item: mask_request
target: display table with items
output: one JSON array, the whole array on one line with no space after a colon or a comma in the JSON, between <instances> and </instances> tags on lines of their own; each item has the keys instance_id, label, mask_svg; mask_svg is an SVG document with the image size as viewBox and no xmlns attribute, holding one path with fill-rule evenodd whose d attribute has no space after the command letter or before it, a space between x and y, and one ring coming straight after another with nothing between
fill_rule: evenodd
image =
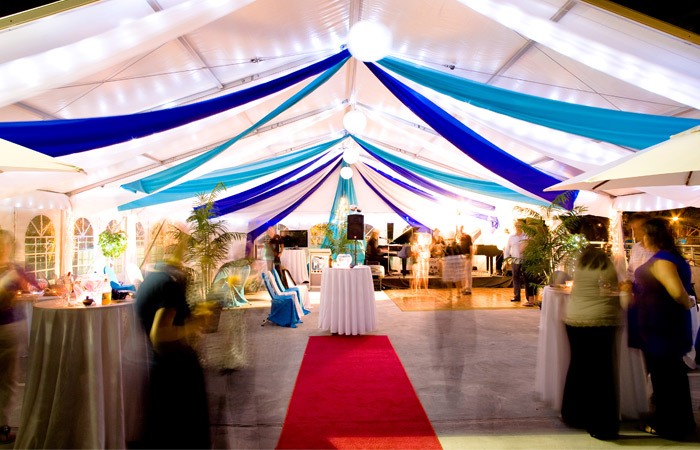
<instances>
[{"instance_id":1,"label":"display table with items","mask_svg":"<svg viewBox=\"0 0 700 450\"><path fill-rule=\"evenodd\" d=\"M570 297L570 288L546 286L543 291L538 340L535 384L535 388L543 400L557 410L561 409L565 382L570 360L570 348L564 320L565 307ZM623 418L636 419L649 412L650 384L647 380L642 352L628 347L626 329L622 328L618 335L620 413Z\"/></svg>"},{"instance_id":2,"label":"display table with items","mask_svg":"<svg viewBox=\"0 0 700 450\"><path fill-rule=\"evenodd\" d=\"M309 273L307 259L307 249L289 249L285 248L281 256L281 266L289 271L296 283L302 283L309 282Z\"/></svg>"},{"instance_id":3,"label":"display table with items","mask_svg":"<svg viewBox=\"0 0 700 450\"><path fill-rule=\"evenodd\" d=\"M19 429L14 448L126 448L127 442L138 440L143 420L145 383L147 379L148 369L146 336L138 322L133 301L116 302L102 306L85 306L81 303L68 304L63 298L34 303L30 337L28 370Z\"/></svg>"},{"instance_id":4,"label":"display table with items","mask_svg":"<svg viewBox=\"0 0 700 450\"><path fill-rule=\"evenodd\" d=\"M356 266L352 268L325 268L322 275L320 299L319 328L333 333L349 335L356 335L374 331L376 327L376 309L371 269L367 266Z\"/></svg>"}]
</instances>

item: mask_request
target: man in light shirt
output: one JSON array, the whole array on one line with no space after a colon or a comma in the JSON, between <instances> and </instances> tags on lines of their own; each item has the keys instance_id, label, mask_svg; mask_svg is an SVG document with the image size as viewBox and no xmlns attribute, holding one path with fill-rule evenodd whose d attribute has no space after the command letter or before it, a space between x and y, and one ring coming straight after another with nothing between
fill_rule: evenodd
<instances>
[{"instance_id":1,"label":"man in light shirt","mask_svg":"<svg viewBox=\"0 0 700 450\"><path fill-rule=\"evenodd\" d=\"M524 280L522 269L521 257L527 243L528 237L522 230L522 224L519 220L514 223L515 233L509 237L508 241L504 249L504 258L512 258L512 279L514 291L514 298L510 301L515 302L521 302L521 291Z\"/></svg>"}]
</instances>

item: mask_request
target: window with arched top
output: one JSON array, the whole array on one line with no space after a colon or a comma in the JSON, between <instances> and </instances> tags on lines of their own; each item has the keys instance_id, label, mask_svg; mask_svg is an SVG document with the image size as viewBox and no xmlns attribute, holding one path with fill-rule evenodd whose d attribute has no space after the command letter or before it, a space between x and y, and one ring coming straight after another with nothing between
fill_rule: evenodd
<instances>
[{"instance_id":1,"label":"window with arched top","mask_svg":"<svg viewBox=\"0 0 700 450\"><path fill-rule=\"evenodd\" d=\"M73 237L72 272L74 276L80 275L92 272L94 264L94 252L95 240L93 228L89 220L85 218L78 218L75 222L73 228Z\"/></svg>"},{"instance_id":2,"label":"window with arched top","mask_svg":"<svg viewBox=\"0 0 700 450\"><path fill-rule=\"evenodd\" d=\"M38 215L33 218L28 225L25 235L25 261L28 271L34 274L37 278L52 279L56 278L55 268L56 246L56 239L54 227L49 217L42 215Z\"/></svg>"},{"instance_id":3,"label":"window with arched top","mask_svg":"<svg viewBox=\"0 0 700 450\"><path fill-rule=\"evenodd\" d=\"M140 221L135 224L135 233L136 257L137 265L141 266L144 261L146 245L146 234L144 226Z\"/></svg>"}]
</instances>

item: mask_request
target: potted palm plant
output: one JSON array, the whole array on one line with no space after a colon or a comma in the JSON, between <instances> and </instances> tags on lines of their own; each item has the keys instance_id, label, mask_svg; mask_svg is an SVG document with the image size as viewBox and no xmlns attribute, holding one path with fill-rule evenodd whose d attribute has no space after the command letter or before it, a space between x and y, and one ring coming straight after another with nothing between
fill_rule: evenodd
<instances>
[{"instance_id":1,"label":"potted palm plant","mask_svg":"<svg viewBox=\"0 0 700 450\"><path fill-rule=\"evenodd\" d=\"M225 222L216 218L215 201L219 193L225 189L224 184L220 183L209 193L198 194L194 207L186 220L186 225L184 229L172 226L169 231L172 237L178 241L184 240L188 246L183 257L186 264L195 269L191 272L195 298L190 300L194 303L206 302L213 311L216 322L217 310L220 314L221 305L218 299L210 297L211 288L217 269L228 257L230 247L233 241L246 238L246 233L228 231ZM216 328L215 322L211 327Z\"/></svg>"},{"instance_id":2,"label":"potted palm plant","mask_svg":"<svg viewBox=\"0 0 700 450\"><path fill-rule=\"evenodd\" d=\"M522 258L523 269L539 288L553 282L555 271L571 265L581 251L587 244L586 236L574 232L582 220L582 215L585 211L584 207L578 206L568 210L563 207L566 194L562 194L550 204L537 210L532 208L516 207L516 211L525 216L525 220L521 230L528 236L528 244L523 253Z\"/></svg>"}]
</instances>

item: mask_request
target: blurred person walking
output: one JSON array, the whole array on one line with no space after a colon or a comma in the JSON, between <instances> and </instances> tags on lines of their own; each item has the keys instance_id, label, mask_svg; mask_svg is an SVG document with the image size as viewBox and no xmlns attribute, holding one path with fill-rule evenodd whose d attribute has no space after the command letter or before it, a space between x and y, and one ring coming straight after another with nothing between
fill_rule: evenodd
<instances>
[{"instance_id":1,"label":"blurred person walking","mask_svg":"<svg viewBox=\"0 0 700 450\"><path fill-rule=\"evenodd\" d=\"M191 311L186 299L188 279L182 265L182 258L185 248L184 240L165 261L157 265L155 270L147 276L137 292L137 312L152 347L153 359L150 371L150 383L148 407L146 414L144 444L146 448L187 448L198 449L211 447L207 400L204 376L197 354L190 344L191 337L199 331L199 310Z\"/></svg>"},{"instance_id":2,"label":"blurred person walking","mask_svg":"<svg viewBox=\"0 0 700 450\"><path fill-rule=\"evenodd\" d=\"M561 412L563 421L573 427L586 429L592 437L603 440L617 439L619 428L618 395L617 390L616 335L622 319L619 297L613 290L619 283L614 265L601 249L588 246L577 260L574 277L574 282L564 319L570 347L571 359L566 379Z\"/></svg>"},{"instance_id":3,"label":"blurred person walking","mask_svg":"<svg viewBox=\"0 0 700 450\"><path fill-rule=\"evenodd\" d=\"M18 382L18 337L23 328L20 323L25 319L23 310L16 307L16 297L19 291L28 290L30 286L36 284L23 268L11 261L14 240L12 234L4 230L0 230L0 445L12 443L16 437L9 424L9 416L15 401Z\"/></svg>"},{"instance_id":4,"label":"blurred person walking","mask_svg":"<svg viewBox=\"0 0 700 450\"><path fill-rule=\"evenodd\" d=\"M633 291L633 301L639 335L639 341L651 379L655 406L650 421L641 428L646 432L674 440L684 440L695 435L696 429L692 407L687 369L682 357L693 347L690 310L695 305L688 293L691 289L691 268L676 246L673 234L667 221L661 218L651 218L642 225L644 247L656 253L636 270Z\"/></svg>"}]
</instances>

